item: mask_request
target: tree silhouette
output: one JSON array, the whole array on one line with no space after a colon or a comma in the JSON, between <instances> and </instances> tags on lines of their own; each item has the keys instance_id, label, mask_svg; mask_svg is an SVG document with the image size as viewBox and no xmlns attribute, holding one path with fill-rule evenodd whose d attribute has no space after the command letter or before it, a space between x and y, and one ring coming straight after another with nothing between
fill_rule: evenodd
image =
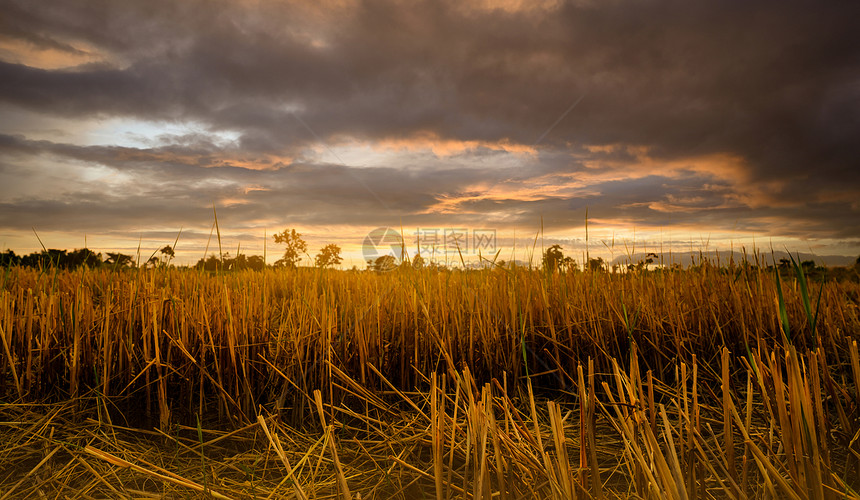
<instances>
[{"instance_id":1,"label":"tree silhouette","mask_svg":"<svg viewBox=\"0 0 860 500\"><path fill-rule=\"evenodd\" d=\"M605 269L605 263L602 257L595 258L590 258L588 261L588 267L591 271L595 272L604 271Z\"/></svg>"},{"instance_id":2,"label":"tree silhouette","mask_svg":"<svg viewBox=\"0 0 860 500\"><path fill-rule=\"evenodd\" d=\"M375 260L368 260L368 269L379 272L383 272L392 270L397 267L395 257L391 255L385 255L377 257Z\"/></svg>"},{"instance_id":3,"label":"tree silhouette","mask_svg":"<svg viewBox=\"0 0 860 500\"><path fill-rule=\"evenodd\" d=\"M315 265L320 268L333 267L338 265L342 262L342 258L340 256L341 248L334 244L329 244L322 248L315 258Z\"/></svg>"},{"instance_id":4,"label":"tree silhouette","mask_svg":"<svg viewBox=\"0 0 860 500\"><path fill-rule=\"evenodd\" d=\"M86 248L71 251L55 249L50 249L39 252L34 252L25 256L17 256L14 251L8 250L4 253L0 255L0 266L9 266L20 265L26 267L34 267L39 268L54 267L62 269L72 269L84 266L91 268L99 268L103 263L101 254Z\"/></svg>"},{"instance_id":5,"label":"tree silhouette","mask_svg":"<svg viewBox=\"0 0 860 500\"><path fill-rule=\"evenodd\" d=\"M543 258L543 268L548 271L553 272L557 271L562 264L564 257L561 246L557 244L550 246L544 253Z\"/></svg>"},{"instance_id":6,"label":"tree silhouette","mask_svg":"<svg viewBox=\"0 0 860 500\"><path fill-rule=\"evenodd\" d=\"M646 254L646 255L644 260L641 260L635 264L628 264L626 268L630 271L644 271L648 269L647 266L655 262L655 259L658 259L660 257L656 253L650 252Z\"/></svg>"},{"instance_id":7,"label":"tree silhouette","mask_svg":"<svg viewBox=\"0 0 860 500\"><path fill-rule=\"evenodd\" d=\"M118 268L132 267L134 262L133 258L129 255L124 254L120 253L113 253L107 252L108 258L105 262L113 267Z\"/></svg>"},{"instance_id":8,"label":"tree silhouette","mask_svg":"<svg viewBox=\"0 0 860 500\"><path fill-rule=\"evenodd\" d=\"M102 258L101 253L97 253L87 248L73 250L66 255L66 265L63 267L74 268L85 266L91 268L95 268L102 265Z\"/></svg>"},{"instance_id":9,"label":"tree silhouette","mask_svg":"<svg viewBox=\"0 0 860 500\"><path fill-rule=\"evenodd\" d=\"M571 269L576 266L576 262L572 258L564 256L561 245L556 244L548 248L543 255L543 269L553 272L565 269Z\"/></svg>"},{"instance_id":10,"label":"tree silhouette","mask_svg":"<svg viewBox=\"0 0 860 500\"><path fill-rule=\"evenodd\" d=\"M196 263L195 268L200 269L207 271L217 271L221 264L221 260L213 254L211 254L206 258L202 258Z\"/></svg>"},{"instance_id":11,"label":"tree silhouette","mask_svg":"<svg viewBox=\"0 0 860 500\"><path fill-rule=\"evenodd\" d=\"M246 256L245 254L238 254L235 258L230 256L229 251L220 259L212 253L206 258L199 259L193 268L209 271L226 270L236 271L243 270L262 270L266 267L263 258L257 255Z\"/></svg>"},{"instance_id":12,"label":"tree silhouette","mask_svg":"<svg viewBox=\"0 0 860 500\"><path fill-rule=\"evenodd\" d=\"M15 266L20 264L22 258L14 253L11 249L7 249L7 251L0 255L0 266L8 267Z\"/></svg>"},{"instance_id":13,"label":"tree silhouette","mask_svg":"<svg viewBox=\"0 0 860 500\"><path fill-rule=\"evenodd\" d=\"M165 265L170 262L170 261L175 255L175 251L170 245L166 245L166 246L160 249L159 251L162 255L163 260Z\"/></svg>"},{"instance_id":14,"label":"tree silhouette","mask_svg":"<svg viewBox=\"0 0 860 500\"><path fill-rule=\"evenodd\" d=\"M265 262L262 256L256 255L251 255L244 264L244 268L256 270L263 270L265 267ZM240 257L244 257L244 255L240 255Z\"/></svg>"},{"instance_id":15,"label":"tree silhouette","mask_svg":"<svg viewBox=\"0 0 860 500\"><path fill-rule=\"evenodd\" d=\"M301 234L296 232L294 229L290 230L286 229L280 233L274 235L275 243L284 244L286 248L283 258L279 259L275 264L277 266L283 266L295 268L301 259L301 254L306 252L307 248L307 243L301 238Z\"/></svg>"}]
</instances>

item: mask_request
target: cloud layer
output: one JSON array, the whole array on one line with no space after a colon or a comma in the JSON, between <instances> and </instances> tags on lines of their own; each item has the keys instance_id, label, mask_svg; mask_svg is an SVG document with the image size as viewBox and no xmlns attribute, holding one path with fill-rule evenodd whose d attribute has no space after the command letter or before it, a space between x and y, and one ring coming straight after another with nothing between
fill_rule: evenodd
<instances>
[{"instance_id":1,"label":"cloud layer","mask_svg":"<svg viewBox=\"0 0 860 500\"><path fill-rule=\"evenodd\" d=\"M766 237L841 240L842 250L860 247L860 37L860 4L793 2L533 2L375 1L289 2L244 1L6 2L0 32L0 227L7 234L32 228L111 234L185 226L207 231L214 202L224 223L241 232L263 228L398 225L525 227L564 231L582 227L585 209L607 227L674 228L685 231L754 233Z\"/></svg>"}]
</instances>

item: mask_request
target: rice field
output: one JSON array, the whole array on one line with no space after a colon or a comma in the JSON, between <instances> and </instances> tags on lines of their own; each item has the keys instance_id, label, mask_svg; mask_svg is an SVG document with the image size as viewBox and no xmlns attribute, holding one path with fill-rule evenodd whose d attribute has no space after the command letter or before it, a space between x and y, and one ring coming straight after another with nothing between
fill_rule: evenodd
<instances>
[{"instance_id":1,"label":"rice field","mask_svg":"<svg viewBox=\"0 0 860 500\"><path fill-rule=\"evenodd\" d=\"M382 273L299 268L215 273L177 268L44 270L2 267L0 294L0 498L467 498L484 499L553 498L860 498L860 354L860 286L855 282L812 282L801 273L784 276L747 264L724 267L705 263L690 269L615 273L592 271L553 272L505 267L472 271L403 269Z\"/></svg>"}]
</instances>

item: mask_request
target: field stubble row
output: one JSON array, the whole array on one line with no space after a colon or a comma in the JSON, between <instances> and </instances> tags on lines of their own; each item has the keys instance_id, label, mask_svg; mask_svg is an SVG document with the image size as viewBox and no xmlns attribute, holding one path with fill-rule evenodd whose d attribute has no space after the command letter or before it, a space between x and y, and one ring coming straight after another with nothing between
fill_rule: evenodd
<instances>
[{"instance_id":1,"label":"field stubble row","mask_svg":"<svg viewBox=\"0 0 860 500\"><path fill-rule=\"evenodd\" d=\"M94 415L98 429L153 426L179 444L180 429L193 430L199 421L234 435L251 432L260 454L240 470L258 468L257 484L222 473L216 486L238 497L288 491L300 498L322 494L503 498L638 495L645 497L850 497L857 486L860 422L856 336L860 330L860 288L854 283L805 283L793 278L778 284L773 274L745 266L729 269L705 265L686 271L548 273L519 269L468 271L403 270L387 273L300 269L215 274L170 268L121 272L103 270L41 271L15 268L6 271L0 298L3 374L0 391L8 396L7 420L24 421L21 404L59 404L74 427L88 428L81 415ZM134 469L130 444L121 445L115 436L100 448L69 435L61 446L73 461ZM214 464L194 476L156 482L182 488L214 490ZM305 446L283 445L316 434L316 469ZM49 441L45 425L30 428L30 441Z\"/></svg>"}]
</instances>

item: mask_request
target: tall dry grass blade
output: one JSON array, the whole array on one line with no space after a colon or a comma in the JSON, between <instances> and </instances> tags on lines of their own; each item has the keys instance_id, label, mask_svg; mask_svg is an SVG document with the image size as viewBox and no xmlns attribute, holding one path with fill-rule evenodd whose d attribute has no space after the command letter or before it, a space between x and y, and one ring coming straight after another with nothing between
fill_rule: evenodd
<instances>
[{"instance_id":1,"label":"tall dry grass blade","mask_svg":"<svg viewBox=\"0 0 860 500\"><path fill-rule=\"evenodd\" d=\"M556 458L555 470L560 481L560 485L565 498L574 499L576 495L574 487L575 482L571 471L563 423L560 409L555 402L549 401L547 405Z\"/></svg>"},{"instance_id":2,"label":"tall dry grass blade","mask_svg":"<svg viewBox=\"0 0 860 500\"><path fill-rule=\"evenodd\" d=\"M480 404L473 406L474 412L473 417L478 425L480 442L480 447L478 451L478 461L480 464L475 498L480 497L489 500L492 498L487 453L488 433L489 429L486 414L489 405L490 393L490 385L486 384L483 388Z\"/></svg>"},{"instance_id":3,"label":"tall dry grass blade","mask_svg":"<svg viewBox=\"0 0 860 500\"><path fill-rule=\"evenodd\" d=\"M678 445L685 464L683 468L688 473L684 475L683 480L687 494L693 496L692 492L695 488L693 475L695 468L694 462L695 458L693 454L688 452L688 448L692 449L691 437L692 433L692 418L690 418L690 414L688 392L688 369L686 363L681 362L681 380L679 412L678 441ZM666 436L664 432L664 438L671 438L671 435Z\"/></svg>"},{"instance_id":4,"label":"tall dry grass blade","mask_svg":"<svg viewBox=\"0 0 860 500\"><path fill-rule=\"evenodd\" d=\"M455 438L459 430L459 421L458 416L460 405L461 383L455 384L454 410L452 418L451 432L449 442L452 443L449 450L448 471L446 479L446 483L449 487L446 494L446 500L451 498L451 489L456 486L452 484L453 464L455 453ZM460 490L465 492L465 488Z\"/></svg>"},{"instance_id":5,"label":"tall dry grass blade","mask_svg":"<svg viewBox=\"0 0 860 500\"><path fill-rule=\"evenodd\" d=\"M849 345L850 360L853 378L855 382L855 386L857 401L860 401L860 354L858 354L858 345L856 340L852 340Z\"/></svg>"},{"instance_id":6,"label":"tall dry grass blade","mask_svg":"<svg viewBox=\"0 0 860 500\"><path fill-rule=\"evenodd\" d=\"M544 449L535 402L531 381L530 377L527 381L527 386L529 403L534 430L534 435L537 442L538 449L542 456Z\"/></svg>"},{"instance_id":7,"label":"tall dry grass blade","mask_svg":"<svg viewBox=\"0 0 860 500\"><path fill-rule=\"evenodd\" d=\"M644 431L640 433L635 430L630 418L625 413L627 405L622 401L616 401L608 384L603 382L603 390L609 400L609 405L615 410L616 419L611 419L611 423L622 435L622 439L631 460L624 464L630 468L631 475L642 477L633 482L642 497L656 496L674 500L676 498L671 487L671 474L664 458L648 426L642 427ZM617 365L613 359L613 367L616 379L619 383L619 394L623 398L623 390L620 386L622 376ZM670 478L670 484L665 483L666 478Z\"/></svg>"},{"instance_id":8,"label":"tall dry grass blade","mask_svg":"<svg viewBox=\"0 0 860 500\"><path fill-rule=\"evenodd\" d=\"M588 482L586 474L589 468L588 459L588 445L587 447L589 427L587 391L584 382L583 370L581 362L577 367L577 374L578 390L580 413L579 437L580 441L579 450L579 459L578 482L583 490L588 491Z\"/></svg>"},{"instance_id":9,"label":"tall dry grass blade","mask_svg":"<svg viewBox=\"0 0 860 500\"><path fill-rule=\"evenodd\" d=\"M213 201L213 211L214 221L217 237L219 248L219 263L216 269L219 272L223 271L222 266L223 266L224 254L222 248L222 244L221 240L220 229L217 217L217 213L215 205Z\"/></svg>"},{"instance_id":10,"label":"tall dry grass blade","mask_svg":"<svg viewBox=\"0 0 860 500\"><path fill-rule=\"evenodd\" d=\"M156 370L158 376L157 385L157 394L159 406L159 428L163 431L168 432L170 427L170 405L167 396L167 381L162 369L160 342L156 335L156 329L152 330L153 337L152 341L153 343L155 356L154 358Z\"/></svg>"},{"instance_id":11,"label":"tall dry grass blade","mask_svg":"<svg viewBox=\"0 0 860 500\"><path fill-rule=\"evenodd\" d=\"M723 422L724 430L724 450L726 454L726 458L727 468L733 481L737 483L737 470L735 458L734 442L731 415L732 399L730 381L730 364L729 360L730 354L728 348L722 348L722 372L723 414L724 418Z\"/></svg>"},{"instance_id":12,"label":"tall dry grass blade","mask_svg":"<svg viewBox=\"0 0 860 500\"><path fill-rule=\"evenodd\" d=\"M804 422L804 410L801 400L800 392L802 384L797 382L799 368L796 364L796 352L794 346L789 346L785 353L786 378L785 383L789 399L789 410L788 415L791 426L792 441L794 445L794 456L788 456L789 460L793 459L797 472L796 483L799 491L808 491L808 472L805 458L810 451L809 443L805 438L803 430Z\"/></svg>"},{"instance_id":13,"label":"tall dry grass blade","mask_svg":"<svg viewBox=\"0 0 860 500\"><path fill-rule=\"evenodd\" d=\"M437 375L435 371L431 375L431 386L430 390L431 406L431 431L434 480L437 500L443 500L445 497L443 489L443 457L444 423L444 410L440 413L438 398ZM444 405L444 394L442 400Z\"/></svg>"},{"instance_id":14,"label":"tall dry grass blade","mask_svg":"<svg viewBox=\"0 0 860 500\"><path fill-rule=\"evenodd\" d=\"M11 371L19 399L23 399L23 390L20 379L17 374L16 364L10 350L9 344L9 340L7 337L6 332L0 324L0 338L2 338L4 351Z\"/></svg>"},{"instance_id":15,"label":"tall dry grass blade","mask_svg":"<svg viewBox=\"0 0 860 500\"><path fill-rule=\"evenodd\" d=\"M291 478L294 491L297 497L301 500L307 500L308 496L306 495L294 474L292 467L281 445L274 440L265 420L261 414L257 417L259 425L263 431L277 455L287 470L287 477Z\"/></svg>"},{"instance_id":16,"label":"tall dry grass blade","mask_svg":"<svg viewBox=\"0 0 860 500\"><path fill-rule=\"evenodd\" d=\"M690 425L694 436L701 436L700 410L698 393L699 383L698 366L697 357L694 353L692 361L692 417ZM698 485L699 480L703 478L703 471L701 462L696 459L695 466L691 466L691 477L692 491L691 497L695 500L698 496L700 490L705 492L705 484ZM695 442L690 447L690 456L693 457L695 453ZM693 463L694 458L691 458L689 463Z\"/></svg>"},{"instance_id":17,"label":"tall dry grass blade","mask_svg":"<svg viewBox=\"0 0 860 500\"><path fill-rule=\"evenodd\" d=\"M654 394L653 370L648 370L647 375L647 381L648 391L647 395L648 401L648 409L649 423L651 427L653 433L657 433L656 416Z\"/></svg>"},{"instance_id":18,"label":"tall dry grass blade","mask_svg":"<svg viewBox=\"0 0 860 500\"><path fill-rule=\"evenodd\" d=\"M823 436L819 437L819 429L816 424L812 390L810 388L810 376L796 349L792 348L789 353L789 378L793 395L792 400L797 406L795 417L798 422L798 439L804 446L803 454L801 458L805 474L804 483L805 489L815 498L824 498L824 483L827 473L821 469L823 464L820 442L827 438ZM814 356L813 352L808 355Z\"/></svg>"},{"instance_id":19,"label":"tall dry grass blade","mask_svg":"<svg viewBox=\"0 0 860 500\"><path fill-rule=\"evenodd\" d=\"M340 460L338 456L332 427L326 424L325 414L323 405L321 392L318 390L314 390L313 394L319 418L323 428L328 436L329 449L331 453L335 466L336 475L341 495L344 500L351 500L352 496L346 480Z\"/></svg>"},{"instance_id":20,"label":"tall dry grass blade","mask_svg":"<svg viewBox=\"0 0 860 500\"><path fill-rule=\"evenodd\" d=\"M746 390L747 394L745 417L744 426L747 434L751 434L752 428L753 398L753 386L751 370L747 370L747 386ZM742 462L741 489L746 495L750 493L748 478L749 480L749 461L752 460L749 443L744 442L744 453Z\"/></svg>"},{"instance_id":21,"label":"tall dry grass blade","mask_svg":"<svg viewBox=\"0 0 860 500\"><path fill-rule=\"evenodd\" d=\"M502 432L496 421L493 401L492 398L489 402L489 407L487 413L489 430L491 434L494 452L494 457L498 490L500 500L508 500L508 487L506 479L506 475L509 468L502 449L500 435Z\"/></svg>"},{"instance_id":22,"label":"tall dry grass blade","mask_svg":"<svg viewBox=\"0 0 860 500\"><path fill-rule=\"evenodd\" d=\"M792 423L789 413L785 395L787 391L783 382L782 363L774 351L770 356L770 372L773 378L774 394L778 415L778 420L790 477L795 483L799 483L799 473L796 458L797 454Z\"/></svg>"},{"instance_id":23,"label":"tall dry grass blade","mask_svg":"<svg viewBox=\"0 0 860 500\"><path fill-rule=\"evenodd\" d=\"M597 458L597 434L595 424L596 396L595 377L595 371L593 359L589 357L588 362L588 413L587 411L588 427L587 432L589 441L590 461L591 471L592 487L595 493L595 497L599 500L603 500L603 485L600 476L599 466ZM584 387L580 378L580 386Z\"/></svg>"},{"instance_id":24,"label":"tall dry grass blade","mask_svg":"<svg viewBox=\"0 0 860 500\"><path fill-rule=\"evenodd\" d=\"M782 495L778 494L774 491L770 491L773 498L778 498L782 497L794 500L801 500L801 498L779 471L775 467L768 457L746 432L740 417L733 406L731 410L734 419L744 436L745 441L749 444L761 473L767 482L771 480L775 481L780 488Z\"/></svg>"},{"instance_id":25,"label":"tall dry grass blade","mask_svg":"<svg viewBox=\"0 0 860 500\"><path fill-rule=\"evenodd\" d=\"M674 480L675 492L677 496L680 500L687 500L688 496L685 487L685 479L681 464L678 457L674 440L672 436L672 428L666 415L665 408L661 405L660 411L664 426L663 432L664 440L669 455L668 464L671 470L671 475Z\"/></svg>"},{"instance_id":26,"label":"tall dry grass blade","mask_svg":"<svg viewBox=\"0 0 860 500\"><path fill-rule=\"evenodd\" d=\"M821 430L820 448L821 460L825 470L828 471L832 469L828 440L829 442L830 426L825 414L824 409L819 371L820 370L818 359L822 348L818 347L815 352L810 353L810 368L811 382L814 398L815 413L817 420L817 428ZM832 489L833 485L830 474L823 474L823 485L825 489L825 498L829 500L833 498Z\"/></svg>"}]
</instances>

